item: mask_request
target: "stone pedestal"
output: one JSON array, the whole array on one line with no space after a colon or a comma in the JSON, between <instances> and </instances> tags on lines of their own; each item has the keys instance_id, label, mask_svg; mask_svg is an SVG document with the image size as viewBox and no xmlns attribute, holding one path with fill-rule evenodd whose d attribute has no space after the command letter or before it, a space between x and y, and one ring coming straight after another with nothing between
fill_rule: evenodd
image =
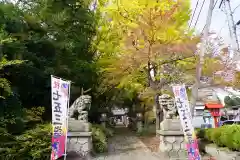
<instances>
[{"instance_id":1,"label":"stone pedestal","mask_svg":"<svg viewBox=\"0 0 240 160\"><path fill-rule=\"evenodd\" d=\"M158 138L159 136L160 140L159 151L163 153L167 158L183 158L181 159L187 158L186 144L184 140L184 135L183 133L181 124L179 119L166 119L159 125L161 126L161 130L157 130Z\"/></svg>"},{"instance_id":2,"label":"stone pedestal","mask_svg":"<svg viewBox=\"0 0 240 160\"><path fill-rule=\"evenodd\" d=\"M127 128L129 124L129 120L127 116L125 114L124 119L124 123Z\"/></svg>"},{"instance_id":3,"label":"stone pedestal","mask_svg":"<svg viewBox=\"0 0 240 160\"><path fill-rule=\"evenodd\" d=\"M137 132L140 133L142 132L143 128L143 126L142 121L137 121Z\"/></svg>"},{"instance_id":4,"label":"stone pedestal","mask_svg":"<svg viewBox=\"0 0 240 160\"><path fill-rule=\"evenodd\" d=\"M101 114L101 120L100 118L101 124L105 129L106 127L107 119L107 115L104 113Z\"/></svg>"},{"instance_id":5,"label":"stone pedestal","mask_svg":"<svg viewBox=\"0 0 240 160\"><path fill-rule=\"evenodd\" d=\"M104 121L102 121L101 124L105 129L106 127L106 122Z\"/></svg>"},{"instance_id":6,"label":"stone pedestal","mask_svg":"<svg viewBox=\"0 0 240 160\"><path fill-rule=\"evenodd\" d=\"M70 120L69 118L68 125L68 131L71 132L88 132L89 130L89 126L88 122L84 122L77 120Z\"/></svg>"},{"instance_id":7,"label":"stone pedestal","mask_svg":"<svg viewBox=\"0 0 240 160\"><path fill-rule=\"evenodd\" d=\"M143 129L142 118L143 118L141 113L137 113L136 120L136 125L138 134L139 133L141 133Z\"/></svg>"},{"instance_id":8,"label":"stone pedestal","mask_svg":"<svg viewBox=\"0 0 240 160\"><path fill-rule=\"evenodd\" d=\"M89 132L89 124L86 122L82 122L78 120L69 120L68 128L69 132L68 132L67 151L68 157L72 155L74 155L74 160L86 159L90 159L90 155L92 148L92 143L91 132Z\"/></svg>"},{"instance_id":9,"label":"stone pedestal","mask_svg":"<svg viewBox=\"0 0 240 160\"><path fill-rule=\"evenodd\" d=\"M74 158L79 159L85 159L87 160L91 158L92 143L91 132L70 132L68 133L67 150L67 155L74 154Z\"/></svg>"}]
</instances>

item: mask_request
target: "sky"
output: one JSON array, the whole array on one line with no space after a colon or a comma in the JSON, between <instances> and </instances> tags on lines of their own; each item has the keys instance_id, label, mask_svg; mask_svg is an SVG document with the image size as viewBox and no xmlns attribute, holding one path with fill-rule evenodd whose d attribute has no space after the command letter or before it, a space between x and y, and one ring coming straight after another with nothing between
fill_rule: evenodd
<instances>
[{"instance_id":1,"label":"sky","mask_svg":"<svg viewBox=\"0 0 240 160\"><path fill-rule=\"evenodd\" d=\"M228 25L226 21L226 14L220 9L219 8L220 0L215 0L215 2L217 1L217 4L213 11L212 21L211 24L210 31L214 31L218 35L222 37L227 44L231 42L231 40L229 36L229 32ZM195 28L198 32L201 32L206 23L207 14L209 6L210 0L205 0L205 1L204 5L199 18L197 24ZM232 10L236 9L233 15L234 16L234 20L236 23L239 19L240 21L240 5L240 0L230 0ZM204 1L204 0L191 0L191 4L192 12L192 14L194 10L197 3L197 1L199 1L197 10L193 18L192 25L193 27L195 24L195 22L197 19L198 14L200 10L201 6ZM238 38L240 41L240 25L237 29ZM238 8L235 7L239 6L238 7Z\"/></svg>"}]
</instances>

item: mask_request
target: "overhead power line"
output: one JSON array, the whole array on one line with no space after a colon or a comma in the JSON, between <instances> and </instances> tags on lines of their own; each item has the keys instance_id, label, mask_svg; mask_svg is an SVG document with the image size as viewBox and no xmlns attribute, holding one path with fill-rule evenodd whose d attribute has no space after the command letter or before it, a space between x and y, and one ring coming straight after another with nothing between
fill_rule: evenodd
<instances>
[{"instance_id":1,"label":"overhead power line","mask_svg":"<svg viewBox=\"0 0 240 160\"><path fill-rule=\"evenodd\" d=\"M235 13L236 9L240 7L240 3L239 5L237 5L234 9L232 13L233 15ZM240 25L240 19L236 24L236 25Z\"/></svg>"},{"instance_id":2,"label":"overhead power line","mask_svg":"<svg viewBox=\"0 0 240 160\"><path fill-rule=\"evenodd\" d=\"M216 0L215 4L214 5L213 10L215 8L218 1L219 0Z\"/></svg>"},{"instance_id":3,"label":"overhead power line","mask_svg":"<svg viewBox=\"0 0 240 160\"><path fill-rule=\"evenodd\" d=\"M220 36L221 33L227 22L227 19L226 19L223 26L221 28L218 34L217 33L217 37Z\"/></svg>"},{"instance_id":4,"label":"overhead power line","mask_svg":"<svg viewBox=\"0 0 240 160\"><path fill-rule=\"evenodd\" d=\"M231 49L235 51L237 51L235 50L239 51L239 47L238 38L236 32L236 25L234 21L233 14L233 12L231 8L230 0L225 0L222 2L224 5L224 9L225 9L228 21L229 29L230 37L232 41L231 45L232 45ZM240 56L236 53L238 52L234 52L234 58L236 58L236 56Z\"/></svg>"},{"instance_id":5,"label":"overhead power line","mask_svg":"<svg viewBox=\"0 0 240 160\"><path fill-rule=\"evenodd\" d=\"M240 4L238 5L233 9L232 13L233 13L237 10L236 9L240 7Z\"/></svg>"},{"instance_id":6,"label":"overhead power line","mask_svg":"<svg viewBox=\"0 0 240 160\"><path fill-rule=\"evenodd\" d=\"M218 1L219 0L216 0L215 5L214 3L213 9L215 9L216 5ZM201 33L203 33L204 30L206 26L206 23L205 26L203 28ZM220 1L220 3L221 3L221 2Z\"/></svg>"},{"instance_id":7,"label":"overhead power line","mask_svg":"<svg viewBox=\"0 0 240 160\"><path fill-rule=\"evenodd\" d=\"M206 0L204 0L200 9L199 13L197 17L197 21L196 19L194 27L195 28L199 19L201 13Z\"/></svg>"},{"instance_id":8,"label":"overhead power line","mask_svg":"<svg viewBox=\"0 0 240 160\"><path fill-rule=\"evenodd\" d=\"M224 0L221 0L219 7L220 9L222 5L224 1Z\"/></svg>"},{"instance_id":9,"label":"overhead power line","mask_svg":"<svg viewBox=\"0 0 240 160\"><path fill-rule=\"evenodd\" d=\"M195 7L194 11L192 15L191 22L190 20L189 28L190 28L195 15L196 9L198 8L199 0L198 0Z\"/></svg>"},{"instance_id":10,"label":"overhead power line","mask_svg":"<svg viewBox=\"0 0 240 160\"><path fill-rule=\"evenodd\" d=\"M240 25L240 19L236 24L236 25Z\"/></svg>"}]
</instances>

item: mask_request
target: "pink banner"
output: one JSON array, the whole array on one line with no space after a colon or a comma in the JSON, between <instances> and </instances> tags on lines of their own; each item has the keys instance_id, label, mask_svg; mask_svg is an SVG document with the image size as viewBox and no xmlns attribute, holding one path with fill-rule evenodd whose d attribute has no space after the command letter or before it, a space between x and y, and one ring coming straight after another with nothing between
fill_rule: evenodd
<instances>
[{"instance_id":1,"label":"pink banner","mask_svg":"<svg viewBox=\"0 0 240 160\"><path fill-rule=\"evenodd\" d=\"M69 92L70 82L61 80L61 79L53 77L51 77L52 97L52 124L53 128L52 143L52 147L51 160L55 160L65 155L66 150L67 130L67 117L69 96Z\"/></svg>"},{"instance_id":2,"label":"pink banner","mask_svg":"<svg viewBox=\"0 0 240 160\"><path fill-rule=\"evenodd\" d=\"M200 160L200 155L198 147L197 139L195 137L193 141L186 144L187 149L188 153L188 160Z\"/></svg>"},{"instance_id":3,"label":"pink banner","mask_svg":"<svg viewBox=\"0 0 240 160\"><path fill-rule=\"evenodd\" d=\"M195 134L194 129L192 122L192 118L190 110L188 98L186 90L185 85L175 85L172 87L174 93L176 105L179 115L180 121L181 119L181 123L183 130L184 134L186 143L186 148L188 152L188 160L200 160L200 155L198 147L197 139Z\"/></svg>"},{"instance_id":4,"label":"pink banner","mask_svg":"<svg viewBox=\"0 0 240 160\"><path fill-rule=\"evenodd\" d=\"M60 157L62 157L65 153L65 147L66 135L61 135L63 136L54 137L53 135L52 140L52 149L51 160L55 160L59 158Z\"/></svg>"}]
</instances>

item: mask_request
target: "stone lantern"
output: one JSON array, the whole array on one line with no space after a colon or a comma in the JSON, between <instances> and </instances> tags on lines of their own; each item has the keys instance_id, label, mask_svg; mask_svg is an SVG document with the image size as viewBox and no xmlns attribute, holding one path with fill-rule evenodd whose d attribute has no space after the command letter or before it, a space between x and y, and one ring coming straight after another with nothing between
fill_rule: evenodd
<instances>
[{"instance_id":1,"label":"stone lantern","mask_svg":"<svg viewBox=\"0 0 240 160\"><path fill-rule=\"evenodd\" d=\"M143 126L142 122L142 118L143 118L141 113L137 113L136 117L137 115L136 119L137 117L136 121L137 119L137 132L142 132Z\"/></svg>"},{"instance_id":2,"label":"stone lantern","mask_svg":"<svg viewBox=\"0 0 240 160\"><path fill-rule=\"evenodd\" d=\"M212 120L212 116L210 112L207 110L206 109L203 113L203 116L204 124L201 125L201 128L212 128L212 123L211 125Z\"/></svg>"},{"instance_id":3,"label":"stone lantern","mask_svg":"<svg viewBox=\"0 0 240 160\"><path fill-rule=\"evenodd\" d=\"M128 119L128 115L127 115L129 111L128 107L127 109L126 107L124 110L125 113L123 117L123 122L126 127L128 127L129 123Z\"/></svg>"},{"instance_id":4,"label":"stone lantern","mask_svg":"<svg viewBox=\"0 0 240 160\"><path fill-rule=\"evenodd\" d=\"M102 113L101 116L101 123L105 128L106 126L107 117L106 113Z\"/></svg>"}]
</instances>

